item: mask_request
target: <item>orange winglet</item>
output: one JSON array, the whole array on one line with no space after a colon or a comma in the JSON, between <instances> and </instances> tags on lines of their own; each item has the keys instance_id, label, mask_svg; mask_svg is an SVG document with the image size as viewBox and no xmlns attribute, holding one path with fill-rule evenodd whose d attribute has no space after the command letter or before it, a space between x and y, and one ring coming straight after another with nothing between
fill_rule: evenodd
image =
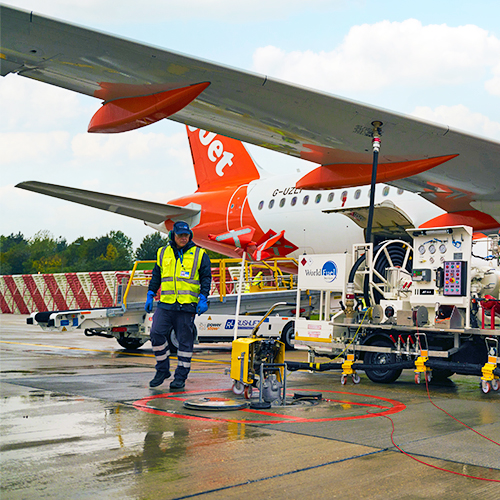
<instances>
[{"instance_id":1,"label":"orange winglet","mask_svg":"<svg viewBox=\"0 0 500 500\"><path fill-rule=\"evenodd\" d=\"M486 213L475 210L470 210L451 213L446 213L436 217L418 226L421 228L444 227L465 225L473 227L474 231L482 231L491 230L499 228L500 224L496 219Z\"/></svg>"},{"instance_id":2,"label":"orange winglet","mask_svg":"<svg viewBox=\"0 0 500 500\"><path fill-rule=\"evenodd\" d=\"M333 164L331 165L324 165L315 169L300 179L296 184L296 188L309 189L331 189L357 186L370 184L372 172L372 164ZM378 164L376 182L387 182L415 175L435 167L458 156L459 155L449 155L445 156L403 162L385 163Z\"/></svg>"},{"instance_id":3,"label":"orange winglet","mask_svg":"<svg viewBox=\"0 0 500 500\"><path fill-rule=\"evenodd\" d=\"M203 82L186 87L148 95L116 99L105 103L94 115L89 123L88 132L93 133L117 133L136 129L154 123L179 111L190 103L209 86L211 82Z\"/></svg>"}]
</instances>

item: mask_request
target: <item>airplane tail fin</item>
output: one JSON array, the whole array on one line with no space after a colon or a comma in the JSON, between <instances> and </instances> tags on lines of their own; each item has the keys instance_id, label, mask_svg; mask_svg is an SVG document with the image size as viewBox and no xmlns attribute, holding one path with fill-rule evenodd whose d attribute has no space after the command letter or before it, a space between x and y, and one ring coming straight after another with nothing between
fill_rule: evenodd
<instances>
[{"instance_id":1,"label":"airplane tail fin","mask_svg":"<svg viewBox=\"0 0 500 500\"><path fill-rule=\"evenodd\" d=\"M243 185L261 177L258 168L243 145L240 141L192 127L188 126L187 131L193 160L198 191L213 191L223 189L227 187Z\"/></svg>"}]
</instances>

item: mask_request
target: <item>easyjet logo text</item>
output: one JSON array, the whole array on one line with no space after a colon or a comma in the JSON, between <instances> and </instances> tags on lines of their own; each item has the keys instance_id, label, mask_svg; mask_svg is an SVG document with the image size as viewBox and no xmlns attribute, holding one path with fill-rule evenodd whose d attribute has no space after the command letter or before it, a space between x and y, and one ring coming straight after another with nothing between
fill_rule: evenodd
<instances>
[{"instance_id":1,"label":"easyjet logo text","mask_svg":"<svg viewBox=\"0 0 500 500\"><path fill-rule=\"evenodd\" d=\"M224 150L223 144L220 140L216 139L217 134L192 127L188 126L190 132L195 132L199 130L199 140L201 144L207 148L207 156L210 161L216 164L215 170L217 175L222 177L224 173L223 169L227 166L232 166L233 164L232 160L234 156L234 154Z\"/></svg>"}]
</instances>

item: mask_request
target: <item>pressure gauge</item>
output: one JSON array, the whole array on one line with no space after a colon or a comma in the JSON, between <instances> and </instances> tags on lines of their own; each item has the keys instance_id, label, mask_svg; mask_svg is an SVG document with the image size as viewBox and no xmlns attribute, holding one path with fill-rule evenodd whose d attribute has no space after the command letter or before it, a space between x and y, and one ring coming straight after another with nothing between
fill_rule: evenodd
<instances>
[{"instance_id":1,"label":"pressure gauge","mask_svg":"<svg viewBox=\"0 0 500 500\"><path fill-rule=\"evenodd\" d=\"M446 246L445 244L441 244L439 247L439 250L443 255L446 251Z\"/></svg>"},{"instance_id":2,"label":"pressure gauge","mask_svg":"<svg viewBox=\"0 0 500 500\"><path fill-rule=\"evenodd\" d=\"M424 245L420 245L418 249L419 252L422 256L425 252L425 247Z\"/></svg>"},{"instance_id":3,"label":"pressure gauge","mask_svg":"<svg viewBox=\"0 0 500 500\"><path fill-rule=\"evenodd\" d=\"M433 254L436 252L436 249L434 244L431 244L429 247L429 251L432 255Z\"/></svg>"}]
</instances>

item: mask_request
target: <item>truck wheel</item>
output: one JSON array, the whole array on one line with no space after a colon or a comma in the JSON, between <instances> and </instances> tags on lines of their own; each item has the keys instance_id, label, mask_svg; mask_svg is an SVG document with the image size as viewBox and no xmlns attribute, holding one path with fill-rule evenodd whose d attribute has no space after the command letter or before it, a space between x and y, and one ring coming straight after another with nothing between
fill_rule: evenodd
<instances>
[{"instance_id":1,"label":"truck wheel","mask_svg":"<svg viewBox=\"0 0 500 500\"><path fill-rule=\"evenodd\" d=\"M293 320L292 322L287 323L282 332L281 339L281 340L285 345L285 349L288 350L294 350L294 346L293 341L295 337L294 324Z\"/></svg>"},{"instance_id":2,"label":"truck wheel","mask_svg":"<svg viewBox=\"0 0 500 500\"><path fill-rule=\"evenodd\" d=\"M117 338L117 342L118 342L120 346L128 350L136 350L142 346L146 341L146 339L137 338L133 337L124 337L120 338Z\"/></svg>"},{"instance_id":3,"label":"truck wheel","mask_svg":"<svg viewBox=\"0 0 500 500\"><path fill-rule=\"evenodd\" d=\"M391 383L397 380L402 373L402 369L383 369L383 365L388 364L396 363L397 361L396 355L392 353L388 353L366 352L364 359L364 363L370 365L375 364L381 366L381 369L371 370L366 370L366 374L370 380L376 383ZM392 347L392 343L383 339L380 339L373 342L372 346L388 347Z\"/></svg>"}]
</instances>

